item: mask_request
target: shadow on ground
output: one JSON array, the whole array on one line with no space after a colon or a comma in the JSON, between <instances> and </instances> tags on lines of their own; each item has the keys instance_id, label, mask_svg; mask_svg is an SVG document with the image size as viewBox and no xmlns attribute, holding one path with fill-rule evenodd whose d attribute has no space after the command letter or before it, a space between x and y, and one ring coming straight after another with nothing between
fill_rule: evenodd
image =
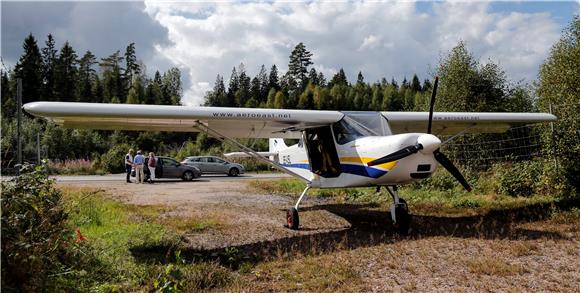
<instances>
[{"instance_id":1,"label":"shadow on ground","mask_svg":"<svg viewBox=\"0 0 580 293\"><path fill-rule=\"evenodd\" d=\"M568 210L574 207L580 207L580 199L566 199L552 203L532 205L513 209L494 210L484 215L460 217L440 217L413 215L410 235L405 237L400 236L394 232L390 213L386 211L368 209L375 206L367 204L338 204L320 205L302 209L303 213L312 210L326 210L344 218L351 224L350 228L341 230L304 235L300 235L300 231L296 232L296 236L208 250L183 248L170 246L137 246L131 248L132 255L140 262L165 262L172 261L173 250L181 250L181 256L189 260L197 259L204 260L217 260L223 264L235 267L244 262L255 263L285 257L318 254L345 249L354 249L360 247L365 247L405 240L409 240L440 236L451 237L489 239L567 239L567 237L556 232L530 230L517 227L519 223L541 220L549 217L552 209Z\"/></svg>"}]
</instances>

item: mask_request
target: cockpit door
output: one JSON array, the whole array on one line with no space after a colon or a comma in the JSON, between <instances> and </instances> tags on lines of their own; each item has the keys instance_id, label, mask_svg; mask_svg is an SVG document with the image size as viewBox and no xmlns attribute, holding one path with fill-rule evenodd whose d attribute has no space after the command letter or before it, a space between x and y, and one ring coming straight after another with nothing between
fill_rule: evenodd
<instances>
[{"instance_id":1,"label":"cockpit door","mask_svg":"<svg viewBox=\"0 0 580 293\"><path fill-rule=\"evenodd\" d=\"M325 127L313 128L305 130L305 143L307 150L310 163L311 172L325 178L338 177L341 173L341 167L335 144L332 135L330 126L323 126Z\"/></svg>"}]
</instances>

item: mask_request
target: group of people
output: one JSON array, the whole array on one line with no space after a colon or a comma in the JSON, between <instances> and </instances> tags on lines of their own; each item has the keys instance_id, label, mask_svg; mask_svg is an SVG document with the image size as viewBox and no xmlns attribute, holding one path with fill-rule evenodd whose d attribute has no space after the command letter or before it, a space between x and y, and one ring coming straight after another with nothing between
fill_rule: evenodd
<instances>
[{"instance_id":1,"label":"group of people","mask_svg":"<svg viewBox=\"0 0 580 293\"><path fill-rule=\"evenodd\" d=\"M133 157L134 150L130 148L128 152L125 156L124 162L126 169L126 183L132 183L131 178L130 180L132 170L135 169L135 175L136 179L135 183L141 183L141 184L145 182L144 170L145 164L146 164L150 174L149 179L149 183L153 185L153 181L155 178L155 169L157 161L153 152L149 152L149 156L147 161L143 155L141 150L138 150L136 155Z\"/></svg>"}]
</instances>

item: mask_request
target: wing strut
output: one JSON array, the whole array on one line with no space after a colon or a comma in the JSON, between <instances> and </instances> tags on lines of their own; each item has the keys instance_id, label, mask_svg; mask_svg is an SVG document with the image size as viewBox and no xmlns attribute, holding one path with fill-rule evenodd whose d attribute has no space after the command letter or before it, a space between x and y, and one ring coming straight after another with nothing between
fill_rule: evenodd
<instances>
[{"instance_id":1,"label":"wing strut","mask_svg":"<svg viewBox=\"0 0 580 293\"><path fill-rule=\"evenodd\" d=\"M277 162L270 160L263 156L262 156L252 149L231 138L226 136L211 128L205 125L198 121L196 121L196 124L192 126L198 129L223 142L228 143L240 148L243 152L254 158L272 165L278 169L294 177L296 177L304 181L308 184L312 182L294 172L286 168Z\"/></svg>"}]
</instances>

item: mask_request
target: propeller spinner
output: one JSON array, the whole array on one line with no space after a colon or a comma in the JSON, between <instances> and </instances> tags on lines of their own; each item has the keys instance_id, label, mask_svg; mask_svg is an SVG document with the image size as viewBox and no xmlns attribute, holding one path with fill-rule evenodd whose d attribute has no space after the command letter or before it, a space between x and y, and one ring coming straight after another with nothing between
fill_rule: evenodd
<instances>
[{"instance_id":1,"label":"propeller spinner","mask_svg":"<svg viewBox=\"0 0 580 293\"><path fill-rule=\"evenodd\" d=\"M434 87L431 98L427 134L419 136L415 145L411 145L380 158L367 163L368 166L373 166L399 160L416 153L420 151L421 153L426 154L432 153L437 162L442 166L458 180L466 190L471 191L472 189L466 180L460 172L448 158L442 153L440 151L441 140L435 136L431 134L432 128L432 122L435 99L438 85L438 77L435 77Z\"/></svg>"}]
</instances>

